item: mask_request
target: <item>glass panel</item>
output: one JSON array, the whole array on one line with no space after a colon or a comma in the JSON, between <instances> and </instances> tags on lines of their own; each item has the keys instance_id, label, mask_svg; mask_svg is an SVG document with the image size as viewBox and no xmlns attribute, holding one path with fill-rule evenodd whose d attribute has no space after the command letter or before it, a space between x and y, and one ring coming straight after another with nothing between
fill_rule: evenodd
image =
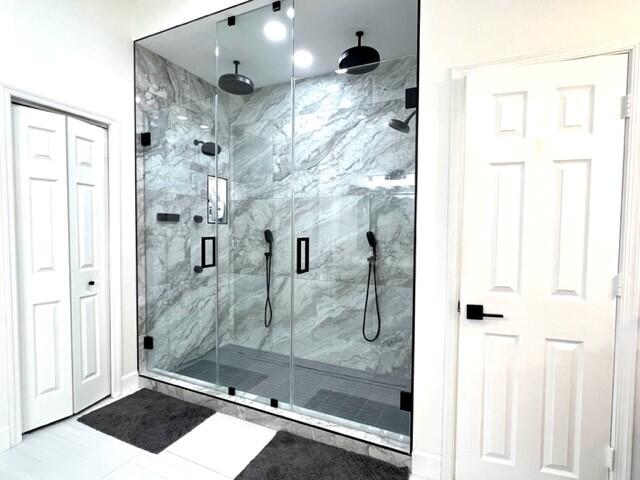
<instances>
[{"instance_id":1,"label":"glass panel","mask_svg":"<svg viewBox=\"0 0 640 480\"><path fill-rule=\"evenodd\" d=\"M143 145L142 138L137 143L139 242L145 249L140 270L140 305L146 325L146 335L153 337L153 349L144 351L147 369L204 380L213 383L217 381L215 369L204 369L197 362L215 352L216 275L213 260L215 225L207 222L207 189L209 175L215 175L215 149L211 149L214 138L214 108L216 91L213 85L155 52L156 44L150 41L147 48L138 43L136 50L136 74L137 132L148 136L150 145Z\"/></svg>"},{"instance_id":2,"label":"glass panel","mask_svg":"<svg viewBox=\"0 0 640 480\"><path fill-rule=\"evenodd\" d=\"M281 404L290 403L291 255L291 145L292 115L291 103L292 49L292 21L286 13L292 2L286 1L279 12L274 12L271 5L235 17L235 24L230 26L226 19L217 24L217 69L219 77L219 89L217 109L217 130L222 152L218 159L218 176L228 180L228 224L217 224L219 242L218 351L217 362L220 384L225 387L235 387L237 393L266 403L275 398Z\"/></svg>"},{"instance_id":3,"label":"glass panel","mask_svg":"<svg viewBox=\"0 0 640 480\"><path fill-rule=\"evenodd\" d=\"M296 6L296 52L304 49L316 56L314 65L296 64L294 157L295 161L294 228L296 239L308 238L309 258L295 261L309 270L294 276L293 340L294 404L301 412L322 416L406 445L410 434L411 413L400 409L402 392L411 392L415 186L416 161L414 108L405 108L405 90L416 86L416 32L411 28L390 32L393 24L411 25L416 3L374 0L369 11L356 20L356 12L347 8L336 12L322 12L322 21L317 21L315 2L299 0ZM338 58L341 51L357 43L355 33L343 28L344 48L328 53L325 45L318 42L317 24L332 26L354 24L366 26L362 45L375 45L384 61L365 68L339 69ZM319 65L333 65L329 73ZM306 258L304 247L297 253Z\"/></svg>"}]
</instances>

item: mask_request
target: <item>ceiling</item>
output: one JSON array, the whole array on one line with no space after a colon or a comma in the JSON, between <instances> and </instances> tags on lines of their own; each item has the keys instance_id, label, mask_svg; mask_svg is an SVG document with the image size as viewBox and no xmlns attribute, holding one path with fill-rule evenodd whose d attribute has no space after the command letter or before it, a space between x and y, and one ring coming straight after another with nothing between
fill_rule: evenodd
<instances>
[{"instance_id":1,"label":"ceiling","mask_svg":"<svg viewBox=\"0 0 640 480\"><path fill-rule=\"evenodd\" d=\"M237 8L204 18L141 40L139 44L213 84L217 84L216 55L216 40L218 44L218 64L219 74L232 72L234 59L241 61L240 72L250 77L258 87L289 81L292 73L291 51L293 42L295 52L304 49L313 55L313 63L307 68L295 67L294 75L298 78L315 76L333 71L337 68L337 60L342 51L357 44L355 31L364 30L363 45L372 46L378 50L383 61L409 55L415 55L417 50L417 0L295 0L295 20L290 19L287 12L293 4L293 0L283 0L281 11L273 13L271 3L255 0ZM265 24L270 21L280 22L286 29L286 38L278 42L269 41L263 32ZM231 15L236 15L236 25L229 27L226 19Z\"/></svg>"}]
</instances>

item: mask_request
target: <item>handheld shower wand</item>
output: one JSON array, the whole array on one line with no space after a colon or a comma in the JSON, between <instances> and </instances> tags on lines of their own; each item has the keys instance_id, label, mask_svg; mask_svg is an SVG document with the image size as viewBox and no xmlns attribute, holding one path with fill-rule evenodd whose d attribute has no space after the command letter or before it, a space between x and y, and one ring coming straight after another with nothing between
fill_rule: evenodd
<instances>
[{"instance_id":1,"label":"handheld shower wand","mask_svg":"<svg viewBox=\"0 0 640 480\"><path fill-rule=\"evenodd\" d=\"M368 342L373 342L380 336L381 322L379 304L378 300L376 268L377 254L377 240L374 233L369 230L366 234L367 241L372 249L373 253L367 260L369 264L369 268L366 293L363 320L362 331L364 339ZM373 274L373 278L377 324L376 334L372 337L367 337L366 330L366 323L368 302L372 272Z\"/></svg>"},{"instance_id":2,"label":"handheld shower wand","mask_svg":"<svg viewBox=\"0 0 640 480\"><path fill-rule=\"evenodd\" d=\"M264 312L264 322L265 328L269 327L272 321L273 314L270 296L271 281L272 259L273 233L267 228L264 232L265 241L268 243L268 251L265 253L266 269L265 273L266 277L266 298Z\"/></svg>"}]
</instances>

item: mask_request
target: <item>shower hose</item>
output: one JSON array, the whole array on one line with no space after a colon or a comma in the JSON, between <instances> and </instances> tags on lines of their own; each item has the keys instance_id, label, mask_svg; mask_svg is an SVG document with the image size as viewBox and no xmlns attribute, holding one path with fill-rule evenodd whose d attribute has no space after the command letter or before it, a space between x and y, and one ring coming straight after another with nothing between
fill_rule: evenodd
<instances>
[{"instance_id":1,"label":"shower hose","mask_svg":"<svg viewBox=\"0 0 640 480\"><path fill-rule=\"evenodd\" d=\"M272 320L273 314L270 296L271 281L271 277L272 253L268 252L265 253L266 265L266 299L264 311L264 324L267 329L270 325Z\"/></svg>"},{"instance_id":2,"label":"shower hose","mask_svg":"<svg viewBox=\"0 0 640 480\"><path fill-rule=\"evenodd\" d=\"M376 263L376 257L375 254L368 258L369 268L365 301L362 331L364 339L368 342L374 342L378 337L380 333L380 328L381 324L377 288ZM375 336L371 337L367 337L366 330L366 323L367 311L370 288L372 274L373 272L373 279L375 299L377 326Z\"/></svg>"}]
</instances>

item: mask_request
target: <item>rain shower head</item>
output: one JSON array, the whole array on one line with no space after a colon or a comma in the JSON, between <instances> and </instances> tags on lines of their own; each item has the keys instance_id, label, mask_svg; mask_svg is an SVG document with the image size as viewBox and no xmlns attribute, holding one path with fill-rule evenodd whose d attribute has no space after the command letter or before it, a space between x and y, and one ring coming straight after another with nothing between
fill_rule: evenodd
<instances>
[{"instance_id":1,"label":"rain shower head","mask_svg":"<svg viewBox=\"0 0 640 480\"><path fill-rule=\"evenodd\" d=\"M201 150L203 154L210 156L214 156L221 153L222 149L220 146L215 143L211 142L204 142L198 139L194 140L194 145L202 145Z\"/></svg>"},{"instance_id":2,"label":"rain shower head","mask_svg":"<svg viewBox=\"0 0 640 480\"><path fill-rule=\"evenodd\" d=\"M343 52L338 60L340 73L344 72L350 74L362 74L370 72L374 70L378 67L380 60L380 56L377 50L371 47L362 45L363 31L357 31L356 35L358 39L358 45L350 48Z\"/></svg>"},{"instance_id":3,"label":"rain shower head","mask_svg":"<svg viewBox=\"0 0 640 480\"><path fill-rule=\"evenodd\" d=\"M235 73L230 73L220 76L219 81L219 87L226 92L235 95L248 95L254 92L254 82L248 77L238 73L238 68L240 64L239 60L234 60L233 62L235 66Z\"/></svg>"},{"instance_id":4,"label":"rain shower head","mask_svg":"<svg viewBox=\"0 0 640 480\"><path fill-rule=\"evenodd\" d=\"M398 119L391 119L388 124L393 129L402 133L409 133L410 129L409 122L413 117L416 114L417 110L414 110L411 114L407 119L403 121Z\"/></svg>"}]
</instances>

